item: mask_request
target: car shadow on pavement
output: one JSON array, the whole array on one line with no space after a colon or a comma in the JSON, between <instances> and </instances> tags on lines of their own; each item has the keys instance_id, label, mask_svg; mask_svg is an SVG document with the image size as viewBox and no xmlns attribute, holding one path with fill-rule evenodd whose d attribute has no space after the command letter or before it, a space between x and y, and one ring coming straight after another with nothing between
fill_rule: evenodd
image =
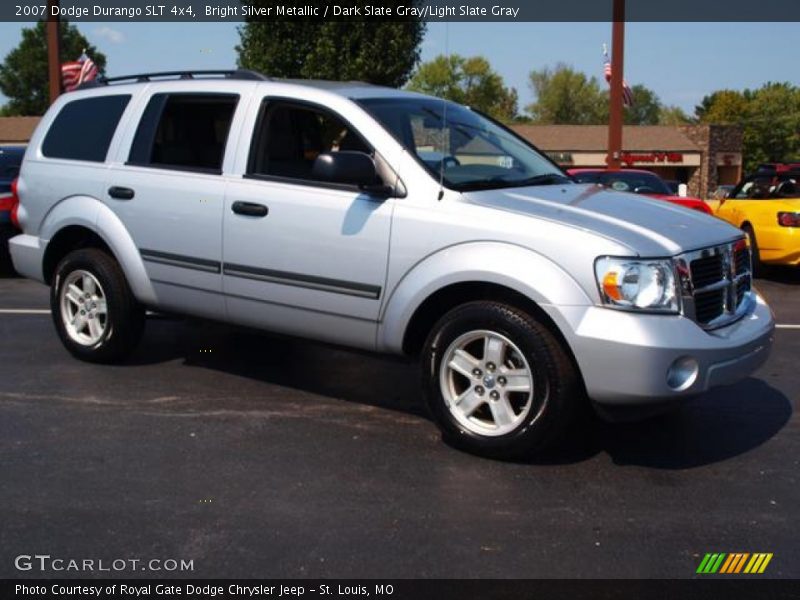
<instances>
[{"instance_id":1,"label":"car shadow on pavement","mask_svg":"<svg viewBox=\"0 0 800 600\"><path fill-rule=\"evenodd\" d=\"M404 413L429 419L420 391L420 374L417 366L411 362L297 339L271 335L214 323L156 317L149 325L141 347L126 364L133 366L180 360L187 366L202 368L325 397ZM587 415L561 445L546 455L523 463L549 465L580 463L602 453L608 454L616 464L642 466L661 469L686 469L719 462L747 452L767 442L785 426L792 414L792 403L783 393L759 379L749 378L735 385L716 389L703 396L689 400L671 412L641 421L626 423L608 423Z\"/></svg>"},{"instance_id":2,"label":"car shadow on pavement","mask_svg":"<svg viewBox=\"0 0 800 600\"><path fill-rule=\"evenodd\" d=\"M428 414L419 392L419 377L417 367L409 361L293 338L264 333L223 324L168 317L150 317L142 345L126 364L133 366L159 363L177 359L189 366L210 369L272 385L360 404L393 410L428 418Z\"/></svg>"},{"instance_id":3,"label":"car shadow on pavement","mask_svg":"<svg viewBox=\"0 0 800 600\"><path fill-rule=\"evenodd\" d=\"M585 460L599 453L608 454L615 464L677 470L693 468L723 461L752 450L769 441L787 424L792 414L792 404L784 394L760 379L748 378L737 384L716 389L700 397L690 399L673 411L637 422L609 423L596 418L584 423L560 449L536 463L568 464Z\"/></svg>"},{"instance_id":4,"label":"car shadow on pavement","mask_svg":"<svg viewBox=\"0 0 800 600\"><path fill-rule=\"evenodd\" d=\"M796 266L770 265L763 265L758 275L758 278L780 283L798 285L800 285L800 269Z\"/></svg>"}]
</instances>

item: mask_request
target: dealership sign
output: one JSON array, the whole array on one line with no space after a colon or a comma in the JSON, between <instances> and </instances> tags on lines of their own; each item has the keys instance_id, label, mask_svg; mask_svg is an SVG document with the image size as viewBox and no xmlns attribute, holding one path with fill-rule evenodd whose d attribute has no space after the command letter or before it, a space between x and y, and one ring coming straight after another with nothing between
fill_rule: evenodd
<instances>
[{"instance_id":1,"label":"dealership sign","mask_svg":"<svg viewBox=\"0 0 800 600\"><path fill-rule=\"evenodd\" d=\"M683 154L676 152L665 152L637 153L623 152L620 158L622 163L629 165L645 163L646 164L683 164Z\"/></svg>"}]
</instances>

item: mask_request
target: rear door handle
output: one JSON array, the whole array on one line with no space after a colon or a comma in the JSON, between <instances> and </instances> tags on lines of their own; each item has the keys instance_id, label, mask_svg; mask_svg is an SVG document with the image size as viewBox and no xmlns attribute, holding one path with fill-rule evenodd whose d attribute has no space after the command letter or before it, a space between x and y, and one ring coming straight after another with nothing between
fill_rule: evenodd
<instances>
[{"instance_id":1,"label":"rear door handle","mask_svg":"<svg viewBox=\"0 0 800 600\"><path fill-rule=\"evenodd\" d=\"M108 193L111 197L122 200L129 200L134 198L135 194L134 190L126 187L113 186L109 188Z\"/></svg>"},{"instance_id":2,"label":"rear door handle","mask_svg":"<svg viewBox=\"0 0 800 600\"><path fill-rule=\"evenodd\" d=\"M237 214L255 217L264 217L268 215L269 210L267 206L261 204L241 201L235 201L232 205L232 211Z\"/></svg>"}]
</instances>

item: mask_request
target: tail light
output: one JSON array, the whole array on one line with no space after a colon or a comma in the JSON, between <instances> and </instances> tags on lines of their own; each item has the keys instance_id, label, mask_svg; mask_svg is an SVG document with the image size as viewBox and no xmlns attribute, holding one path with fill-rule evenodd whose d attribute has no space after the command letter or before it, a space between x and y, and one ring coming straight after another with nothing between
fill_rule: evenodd
<instances>
[{"instance_id":1,"label":"tail light","mask_svg":"<svg viewBox=\"0 0 800 600\"><path fill-rule=\"evenodd\" d=\"M794 212L779 212L777 216L778 222L779 225L785 227L800 227L800 213Z\"/></svg>"},{"instance_id":2,"label":"tail light","mask_svg":"<svg viewBox=\"0 0 800 600\"><path fill-rule=\"evenodd\" d=\"M20 227L18 216L19 205L20 203L18 193L18 183L19 179L17 178L13 180L11 187L11 199L10 218L12 223L15 227L19 229Z\"/></svg>"}]
</instances>

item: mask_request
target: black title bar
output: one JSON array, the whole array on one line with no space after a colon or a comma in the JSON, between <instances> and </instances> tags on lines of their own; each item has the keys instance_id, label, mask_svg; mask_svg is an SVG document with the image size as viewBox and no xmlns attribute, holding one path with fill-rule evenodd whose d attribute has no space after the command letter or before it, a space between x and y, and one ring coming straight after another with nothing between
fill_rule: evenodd
<instances>
[{"instance_id":1,"label":"black title bar","mask_svg":"<svg viewBox=\"0 0 800 600\"><path fill-rule=\"evenodd\" d=\"M691 600L723 598L727 600L783 600L796 599L800 593L800 580L775 580L738 576L685 580L374 580L293 580L289 579L253 580L214 580L206 579L186 580L124 580L120 579L4 580L0 584L0 596L3 600L66 598L136 599L141 600L188 598L223 600L246 599L317 600L321 599L352 600L367 598L374 600L462 600L477 598L484 600L545 600L549 599L600 600L627 598L654 600Z\"/></svg>"},{"instance_id":2,"label":"black title bar","mask_svg":"<svg viewBox=\"0 0 800 600\"><path fill-rule=\"evenodd\" d=\"M612 20L612 0L455 0L451 2L438 0L332 0L328 1L230 0L154 0L148 3L137 0L60 0L59 16L70 21L165 22L223 22L301 20L399 20L418 18L428 22L608 22ZM790 0L626 0L626 21L634 22L800 22L800 1ZM51 13L46 0L3 0L0 4L0 20L26 22L41 20Z\"/></svg>"}]
</instances>

